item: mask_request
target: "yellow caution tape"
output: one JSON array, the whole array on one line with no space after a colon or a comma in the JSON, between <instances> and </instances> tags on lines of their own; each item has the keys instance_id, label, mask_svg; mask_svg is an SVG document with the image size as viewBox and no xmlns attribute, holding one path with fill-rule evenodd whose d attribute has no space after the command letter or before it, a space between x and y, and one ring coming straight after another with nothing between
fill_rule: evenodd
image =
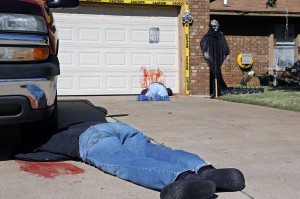
<instances>
[{"instance_id":1,"label":"yellow caution tape","mask_svg":"<svg viewBox=\"0 0 300 199\"><path fill-rule=\"evenodd\" d=\"M189 46L190 48L189 39L189 23L186 23L184 24L185 28L185 65L186 77L186 81L185 92L187 95L190 94L190 59ZM189 7L188 3L185 3L185 10L188 10L189 8Z\"/></svg>"},{"instance_id":2,"label":"yellow caution tape","mask_svg":"<svg viewBox=\"0 0 300 199\"><path fill-rule=\"evenodd\" d=\"M139 4L156 5L160 5L177 6L182 6L186 3L182 2L174 1L152 1L134 0L80 0L80 2L89 2L106 3L112 3L129 4Z\"/></svg>"}]
</instances>

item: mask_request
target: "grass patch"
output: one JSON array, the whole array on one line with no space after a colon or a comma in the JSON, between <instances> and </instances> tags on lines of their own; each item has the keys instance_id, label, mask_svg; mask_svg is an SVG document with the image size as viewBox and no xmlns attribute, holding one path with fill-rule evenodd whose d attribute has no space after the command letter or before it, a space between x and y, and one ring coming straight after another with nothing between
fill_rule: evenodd
<instances>
[{"instance_id":1,"label":"grass patch","mask_svg":"<svg viewBox=\"0 0 300 199\"><path fill-rule=\"evenodd\" d=\"M226 101L228 101L247 104L251 104L255 105L264 106L281 109L285 110L296 111L300 112L300 86L281 86L276 88L268 87L264 87L264 93L253 94L235 95L228 95L220 96L219 99Z\"/></svg>"}]
</instances>

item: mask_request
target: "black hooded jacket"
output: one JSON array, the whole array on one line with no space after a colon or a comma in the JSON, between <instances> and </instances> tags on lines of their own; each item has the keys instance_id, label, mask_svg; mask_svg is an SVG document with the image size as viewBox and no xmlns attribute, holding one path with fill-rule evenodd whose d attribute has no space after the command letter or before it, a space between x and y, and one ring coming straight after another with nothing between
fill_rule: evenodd
<instances>
[{"instance_id":1,"label":"black hooded jacket","mask_svg":"<svg viewBox=\"0 0 300 199\"><path fill-rule=\"evenodd\" d=\"M222 65L226 57L226 56L230 54L229 48L226 40L222 32L218 31L214 31L211 25L210 26L209 30L206 35L204 35L200 43L200 47L202 51L202 53L206 52L209 53L210 58L211 59L207 60L211 71L214 73L215 69L215 67L220 69Z\"/></svg>"}]
</instances>

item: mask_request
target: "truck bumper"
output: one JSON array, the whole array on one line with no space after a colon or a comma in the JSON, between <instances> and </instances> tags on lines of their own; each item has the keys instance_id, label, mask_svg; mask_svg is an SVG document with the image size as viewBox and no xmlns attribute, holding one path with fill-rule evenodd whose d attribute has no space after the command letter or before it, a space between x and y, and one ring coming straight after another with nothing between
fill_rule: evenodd
<instances>
[{"instance_id":1,"label":"truck bumper","mask_svg":"<svg viewBox=\"0 0 300 199\"><path fill-rule=\"evenodd\" d=\"M19 123L40 120L50 117L56 97L57 81L57 77L47 78L49 79L44 78L22 79L8 79L0 80L0 88L1 92L0 101L0 124Z\"/></svg>"}]
</instances>

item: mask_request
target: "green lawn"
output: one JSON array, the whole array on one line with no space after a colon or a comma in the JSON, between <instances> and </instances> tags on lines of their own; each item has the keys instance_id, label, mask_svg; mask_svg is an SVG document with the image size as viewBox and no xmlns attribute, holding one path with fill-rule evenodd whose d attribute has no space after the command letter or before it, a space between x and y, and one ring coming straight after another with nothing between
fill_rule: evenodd
<instances>
[{"instance_id":1,"label":"green lawn","mask_svg":"<svg viewBox=\"0 0 300 199\"><path fill-rule=\"evenodd\" d=\"M228 101L247 104L251 104L270 107L281 109L295 111L299 111L300 113L300 86L281 86L276 88L268 87L264 87L264 92L262 93L255 94L233 95L228 95L220 96L219 99L223 100Z\"/></svg>"}]
</instances>

